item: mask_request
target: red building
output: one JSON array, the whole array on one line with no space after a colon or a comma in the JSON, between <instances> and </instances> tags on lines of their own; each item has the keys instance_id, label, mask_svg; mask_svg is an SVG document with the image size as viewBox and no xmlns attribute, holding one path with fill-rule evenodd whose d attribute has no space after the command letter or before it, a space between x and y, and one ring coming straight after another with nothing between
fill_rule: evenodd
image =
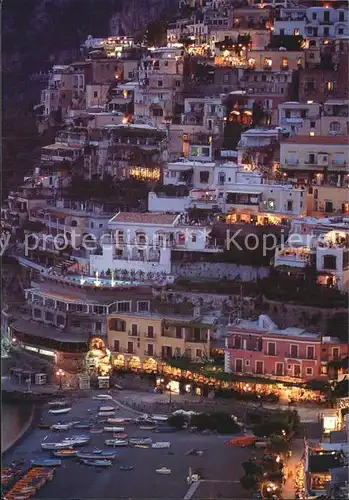
<instances>
[{"instance_id":1,"label":"red building","mask_svg":"<svg viewBox=\"0 0 349 500\"><path fill-rule=\"evenodd\" d=\"M247 375L303 380L327 378L327 361L343 359L348 355L348 345L340 343L339 339L325 336L322 340L321 334L308 332L300 328L289 328L282 330L278 328L268 316L262 314L257 321L238 320L235 324L228 326L228 336L226 340L225 357L225 371Z\"/></svg>"}]
</instances>

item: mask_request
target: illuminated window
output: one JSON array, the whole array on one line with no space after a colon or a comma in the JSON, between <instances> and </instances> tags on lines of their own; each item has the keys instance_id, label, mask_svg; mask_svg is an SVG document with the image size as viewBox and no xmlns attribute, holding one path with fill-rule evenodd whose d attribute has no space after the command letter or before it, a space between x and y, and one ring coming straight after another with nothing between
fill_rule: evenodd
<instances>
[{"instance_id":1,"label":"illuminated window","mask_svg":"<svg viewBox=\"0 0 349 500\"><path fill-rule=\"evenodd\" d=\"M287 57L283 57L282 60L281 64L281 68L288 68L288 59Z\"/></svg>"},{"instance_id":2,"label":"illuminated window","mask_svg":"<svg viewBox=\"0 0 349 500\"><path fill-rule=\"evenodd\" d=\"M330 91L334 90L334 81L328 81L327 84L327 89Z\"/></svg>"},{"instance_id":3,"label":"illuminated window","mask_svg":"<svg viewBox=\"0 0 349 500\"><path fill-rule=\"evenodd\" d=\"M315 132L314 131L310 131L309 134L309 136L313 137L314 135L315 137Z\"/></svg>"},{"instance_id":4,"label":"illuminated window","mask_svg":"<svg viewBox=\"0 0 349 500\"><path fill-rule=\"evenodd\" d=\"M271 69L272 67L272 59L270 58L265 58L264 63L264 68L267 69Z\"/></svg>"},{"instance_id":5,"label":"illuminated window","mask_svg":"<svg viewBox=\"0 0 349 500\"><path fill-rule=\"evenodd\" d=\"M294 36L299 36L300 35L300 31L299 28L296 28L294 31Z\"/></svg>"},{"instance_id":6,"label":"illuminated window","mask_svg":"<svg viewBox=\"0 0 349 500\"><path fill-rule=\"evenodd\" d=\"M248 65L250 69L255 68L256 62L254 58L250 58L248 61Z\"/></svg>"}]
</instances>

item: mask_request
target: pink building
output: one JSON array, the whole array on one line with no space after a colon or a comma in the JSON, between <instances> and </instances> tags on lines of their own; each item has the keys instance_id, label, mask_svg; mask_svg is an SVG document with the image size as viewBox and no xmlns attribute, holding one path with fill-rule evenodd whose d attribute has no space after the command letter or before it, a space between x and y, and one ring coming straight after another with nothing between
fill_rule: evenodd
<instances>
[{"instance_id":1,"label":"pink building","mask_svg":"<svg viewBox=\"0 0 349 500\"><path fill-rule=\"evenodd\" d=\"M322 340L320 333L311 333L299 328L287 328L283 330L279 329L267 315L261 315L257 321L238 320L235 324L228 326L228 336L226 340L225 357L225 371L247 375L304 380L327 378L327 361L333 360L334 353L338 360L344 357L345 345L340 343L339 339L324 336L325 344Z\"/></svg>"}]
</instances>

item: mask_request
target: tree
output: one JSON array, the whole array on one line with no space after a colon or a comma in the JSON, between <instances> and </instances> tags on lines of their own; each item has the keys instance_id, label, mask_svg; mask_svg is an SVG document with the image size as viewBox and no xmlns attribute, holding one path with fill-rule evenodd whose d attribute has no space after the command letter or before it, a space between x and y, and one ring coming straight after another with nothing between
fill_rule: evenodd
<instances>
[{"instance_id":1,"label":"tree","mask_svg":"<svg viewBox=\"0 0 349 500\"><path fill-rule=\"evenodd\" d=\"M155 20L155 21L148 23L145 35L148 46L165 46L167 39L167 22L160 20Z\"/></svg>"},{"instance_id":2,"label":"tree","mask_svg":"<svg viewBox=\"0 0 349 500\"><path fill-rule=\"evenodd\" d=\"M273 35L270 42L267 48L276 49L283 47L290 51L297 51L301 50L304 41L302 36L286 35Z\"/></svg>"},{"instance_id":3,"label":"tree","mask_svg":"<svg viewBox=\"0 0 349 500\"><path fill-rule=\"evenodd\" d=\"M250 475L246 475L241 478L240 479L240 483L243 488L249 491L254 490L254 491L258 490L262 482L260 477L258 476Z\"/></svg>"},{"instance_id":4,"label":"tree","mask_svg":"<svg viewBox=\"0 0 349 500\"><path fill-rule=\"evenodd\" d=\"M286 438L286 437L275 434L271 434L268 447L270 451L277 453L285 453L289 450L290 446L289 442Z\"/></svg>"},{"instance_id":5,"label":"tree","mask_svg":"<svg viewBox=\"0 0 349 500\"><path fill-rule=\"evenodd\" d=\"M252 109L252 123L253 127L257 127L261 125L264 119L265 115L264 109L263 108L263 104L259 101L254 101Z\"/></svg>"},{"instance_id":6,"label":"tree","mask_svg":"<svg viewBox=\"0 0 349 500\"><path fill-rule=\"evenodd\" d=\"M181 414L177 414L175 415L170 415L167 420L168 425L174 427L178 429L182 429L185 425L186 421L185 416Z\"/></svg>"}]
</instances>

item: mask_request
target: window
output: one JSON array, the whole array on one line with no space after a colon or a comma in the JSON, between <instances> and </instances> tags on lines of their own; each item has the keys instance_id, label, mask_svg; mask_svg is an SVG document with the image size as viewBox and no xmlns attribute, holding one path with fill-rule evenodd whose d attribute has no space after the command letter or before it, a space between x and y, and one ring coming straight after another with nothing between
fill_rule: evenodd
<instances>
[{"instance_id":1,"label":"window","mask_svg":"<svg viewBox=\"0 0 349 500\"><path fill-rule=\"evenodd\" d=\"M138 304L138 312L148 312L149 310L149 301L138 301L137 306Z\"/></svg>"},{"instance_id":2,"label":"window","mask_svg":"<svg viewBox=\"0 0 349 500\"><path fill-rule=\"evenodd\" d=\"M338 122L335 121L330 123L329 130L330 135L335 135L340 134L341 130L341 127L339 122Z\"/></svg>"},{"instance_id":3,"label":"window","mask_svg":"<svg viewBox=\"0 0 349 500\"><path fill-rule=\"evenodd\" d=\"M113 318L109 320L109 330L117 331L121 332L125 332L126 330L126 322L120 319L115 319Z\"/></svg>"},{"instance_id":4,"label":"window","mask_svg":"<svg viewBox=\"0 0 349 500\"><path fill-rule=\"evenodd\" d=\"M220 172L218 176L218 181L219 185L224 185L225 181L225 177L226 177L224 172Z\"/></svg>"},{"instance_id":5,"label":"window","mask_svg":"<svg viewBox=\"0 0 349 500\"><path fill-rule=\"evenodd\" d=\"M333 202L331 201L325 201L325 212L330 213L334 212L333 211Z\"/></svg>"},{"instance_id":6,"label":"window","mask_svg":"<svg viewBox=\"0 0 349 500\"><path fill-rule=\"evenodd\" d=\"M150 338L154 338L154 327L151 325L149 325L147 329L147 337Z\"/></svg>"},{"instance_id":7,"label":"window","mask_svg":"<svg viewBox=\"0 0 349 500\"><path fill-rule=\"evenodd\" d=\"M98 321L95 324L95 333L97 334L101 334L102 330L102 322Z\"/></svg>"},{"instance_id":8,"label":"window","mask_svg":"<svg viewBox=\"0 0 349 500\"><path fill-rule=\"evenodd\" d=\"M128 342L127 347L127 351L128 353L133 354L134 352L134 346L133 342Z\"/></svg>"},{"instance_id":9,"label":"window","mask_svg":"<svg viewBox=\"0 0 349 500\"><path fill-rule=\"evenodd\" d=\"M330 19L330 13L327 9L323 14L324 14L324 22L328 23Z\"/></svg>"},{"instance_id":10,"label":"window","mask_svg":"<svg viewBox=\"0 0 349 500\"><path fill-rule=\"evenodd\" d=\"M168 62L166 59L164 62L164 66L167 67L168 67Z\"/></svg>"},{"instance_id":11,"label":"window","mask_svg":"<svg viewBox=\"0 0 349 500\"><path fill-rule=\"evenodd\" d=\"M182 327L178 326L176 326L175 331L176 335L176 339L177 338L181 339L182 337Z\"/></svg>"},{"instance_id":12,"label":"window","mask_svg":"<svg viewBox=\"0 0 349 500\"><path fill-rule=\"evenodd\" d=\"M306 350L307 352L307 359L315 359L315 348L312 346L307 346Z\"/></svg>"},{"instance_id":13,"label":"window","mask_svg":"<svg viewBox=\"0 0 349 500\"><path fill-rule=\"evenodd\" d=\"M316 122L312 121L310 123L310 127L313 128L315 128L316 124Z\"/></svg>"},{"instance_id":14,"label":"window","mask_svg":"<svg viewBox=\"0 0 349 500\"><path fill-rule=\"evenodd\" d=\"M152 344L147 344L147 351L146 351L148 356L153 356L154 354L154 345Z\"/></svg>"},{"instance_id":15,"label":"window","mask_svg":"<svg viewBox=\"0 0 349 500\"><path fill-rule=\"evenodd\" d=\"M202 358L202 349L196 349L196 357L198 358Z\"/></svg>"},{"instance_id":16,"label":"window","mask_svg":"<svg viewBox=\"0 0 349 500\"><path fill-rule=\"evenodd\" d=\"M200 171L200 182L203 183L208 183L209 179L209 171Z\"/></svg>"},{"instance_id":17,"label":"window","mask_svg":"<svg viewBox=\"0 0 349 500\"><path fill-rule=\"evenodd\" d=\"M339 22L344 22L345 18L344 17L344 12L340 11L339 14Z\"/></svg>"},{"instance_id":18,"label":"window","mask_svg":"<svg viewBox=\"0 0 349 500\"><path fill-rule=\"evenodd\" d=\"M317 18L317 13L316 12L312 12L312 20L316 20Z\"/></svg>"},{"instance_id":19,"label":"window","mask_svg":"<svg viewBox=\"0 0 349 500\"><path fill-rule=\"evenodd\" d=\"M256 361L256 374L264 374L264 362L262 361Z\"/></svg>"},{"instance_id":20,"label":"window","mask_svg":"<svg viewBox=\"0 0 349 500\"><path fill-rule=\"evenodd\" d=\"M340 351L338 347L334 347L336 348L332 348L332 356L333 360L338 360L336 361L340 360Z\"/></svg>"},{"instance_id":21,"label":"window","mask_svg":"<svg viewBox=\"0 0 349 500\"><path fill-rule=\"evenodd\" d=\"M314 166L315 162L315 154L311 153L310 152L308 162L309 164L313 164Z\"/></svg>"},{"instance_id":22,"label":"window","mask_svg":"<svg viewBox=\"0 0 349 500\"><path fill-rule=\"evenodd\" d=\"M163 87L163 81L162 80L158 80L157 85L159 87Z\"/></svg>"},{"instance_id":23,"label":"window","mask_svg":"<svg viewBox=\"0 0 349 500\"><path fill-rule=\"evenodd\" d=\"M120 352L120 341L118 340L114 340L114 351L116 352Z\"/></svg>"},{"instance_id":24,"label":"window","mask_svg":"<svg viewBox=\"0 0 349 500\"><path fill-rule=\"evenodd\" d=\"M138 336L138 325L136 324L132 324L131 327L131 332L132 336Z\"/></svg>"},{"instance_id":25,"label":"window","mask_svg":"<svg viewBox=\"0 0 349 500\"><path fill-rule=\"evenodd\" d=\"M162 117L163 115L163 109L161 108L157 108L153 109L153 116L156 117Z\"/></svg>"},{"instance_id":26,"label":"window","mask_svg":"<svg viewBox=\"0 0 349 500\"><path fill-rule=\"evenodd\" d=\"M176 80L175 83L175 85L177 88L181 86L181 84L180 80Z\"/></svg>"},{"instance_id":27,"label":"window","mask_svg":"<svg viewBox=\"0 0 349 500\"><path fill-rule=\"evenodd\" d=\"M293 209L293 202L292 200L288 200L287 203L287 211L292 211Z\"/></svg>"},{"instance_id":28,"label":"window","mask_svg":"<svg viewBox=\"0 0 349 500\"><path fill-rule=\"evenodd\" d=\"M34 308L33 313L34 318L41 318L41 311L40 309Z\"/></svg>"},{"instance_id":29,"label":"window","mask_svg":"<svg viewBox=\"0 0 349 500\"><path fill-rule=\"evenodd\" d=\"M274 342L268 342L267 345L267 354L271 356L275 356L276 354L276 343Z\"/></svg>"},{"instance_id":30,"label":"window","mask_svg":"<svg viewBox=\"0 0 349 500\"><path fill-rule=\"evenodd\" d=\"M325 255L323 258L323 268L329 270L336 270L337 267L336 262L337 259L336 256L332 255Z\"/></svg>"},{"instance_id":31,"label":"window","mask_svg":"<svg viewBox=\"0 0 349 500\"><path fill-rule=\"evenodd\" d=\"M279 362L281 363L276 363L276 375L281 376L283 375L284 366L283 363Z\"/></svg>"},{"instance_id":32,"label":"window","mask_svg":"<svg viewBox=\"0 0 349 500\"><path fill-rule=\"evenodd\" d=\"M344 29L342 28L338 28L338 35L343 35L344 33Z\"/></svg>"},{"instance_id":33,"label":"window","mask_svg":"<svg viewBox=\"0 0 349 500\"><path fill-rule=\"evenodd\" d=\"M285 29L280 29L280 35L283 36L285 35Z\"/></svg>"},{"instance_id":34,"label":"window","mask_svg":"<svg viewBox=\"0 0 349 500\"><path fill-rule=\"evenodd\" d=\"M194 244L197 240L197 238L196 234L192 234L192 235L191 239Z\"/></svg>"},{"instance_id":35,"label":"window","mask_svg":"<svg viewBox=\"0 0 349 500\"><path fill-rule=\"evenodd\" d=\"M45 320L49 322L53 322L54 318L54 315L50 312L47 311L45 314Z\"/></svg>"},{"instance_id":36,"label":"window","mask_svg":"<svg viewBox=\"0 0 349 500\"><path fill-rule=\"evenodd\" d=\"M329 34L329 27L324 27L324 36L328 36Z\"/></svg>"},{"instance_id":37,"label":"window","mask_svg":"<svg viewBox=\"0 0 349 500\"><path fill-rule=\"evenodd\" d=\"M306 370L306 375L311 376L313 375L313 368L311 367L307 367Z\"/></svg>"},{"instance_id":38,"label":"window","mask_svg":"<svg viewBox=\"0 0 349 500\"><path fill-rule=\"evenodd\" d=\"M130 312L131 310L131 302L129 301L125 301L123 302L118 302L117 305L117 311L120 312Z\"/></svg>"},{"instance_id":39,"label":"window","mask_svg":"<svg viewBox=\"0 0 349 500\"><path fill-rule=\"evenodd\" d=\"M93 95L95 99L96 98L98 97L98 92L96 91L95 90Z\"/></svg>"},{"instance_id":40,"label":"window","mask_svg":"<svg viewBox=\"0 0 349 500\"><path fill-rule=\"evenodd\" d=\"M328 81L327 84L327 90L329 91L333 91L334 89L335 84L334 81Z\"/></svg>"},{"instance_id":41,"label":"window","mask_svg":"<svg viewBox=\"0 0 349 500\"><path fill-rule=\"evenodd\" d=\"M293 368L293 376L296 377L300 377L301 375L301 369L300 365L294 365Z\"/></svg>"},{"instance_id":42,"label":"window","mask_svg":"<svg viewBox=\"0 0 349 500\"><path fill-rule=\"evenodd\" d=\"M244 372L243 371L243 364L242 359L235 359L235 372L240 373Z\"/></svg>"},{"instance_id":43,"label":"window","mask_svg":"<svg viewBox=\"0 0 349 500\"><path fill-rule=\"evenodd\" d=\"M293 358L298 358L298 345L291 344L290 349L290 357Z\"/></svg>"}]
</instances>

